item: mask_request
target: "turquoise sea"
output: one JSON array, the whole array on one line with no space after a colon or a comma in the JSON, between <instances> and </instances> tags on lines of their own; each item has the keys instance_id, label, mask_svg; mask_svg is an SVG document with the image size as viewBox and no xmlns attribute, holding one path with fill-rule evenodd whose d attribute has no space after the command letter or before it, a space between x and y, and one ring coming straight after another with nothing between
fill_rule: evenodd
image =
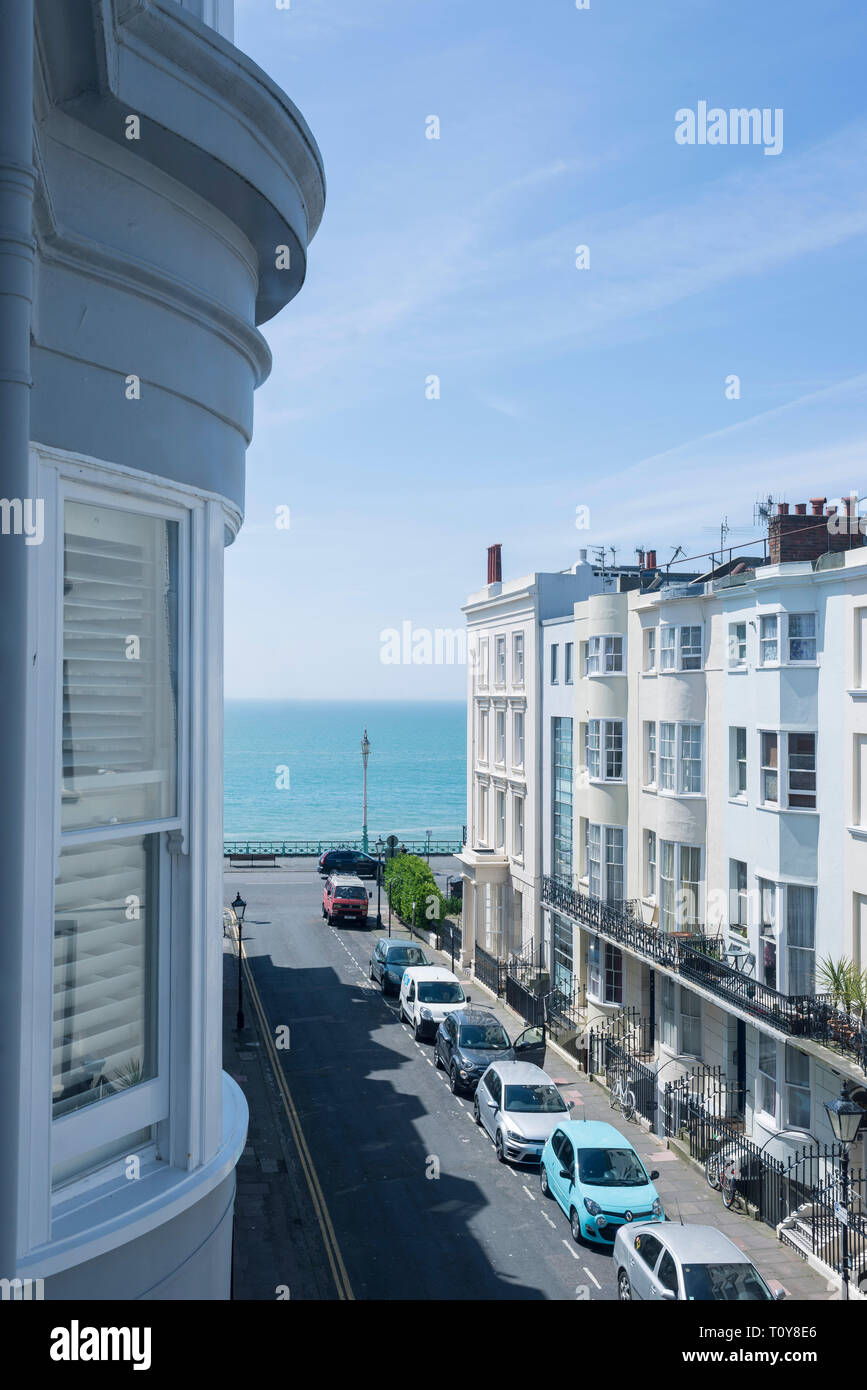
<instances>
[{"instance_id":1,"label":"turquoise sea","mask_svg":"<svg viewBox=\"0 0 867 1390\"><path fill-rule=\"evenodd\" d=\"M362 763L360 747L365 724L371 746L368 768L368 830L372 841L380 834L417 839L430 829L434 838L459 838L465 818L466 710L464 703L430 703L226 700L225 713L224 837L360 839L362 819Z\"/></svg>"}]
</instances>

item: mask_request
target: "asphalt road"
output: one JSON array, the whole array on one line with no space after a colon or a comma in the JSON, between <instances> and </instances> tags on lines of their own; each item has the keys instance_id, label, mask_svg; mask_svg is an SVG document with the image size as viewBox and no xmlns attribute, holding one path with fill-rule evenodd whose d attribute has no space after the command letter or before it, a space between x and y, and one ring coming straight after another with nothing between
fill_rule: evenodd
<instances>
[{"instance_id":1,"label":"asphalt road","mask_svg":"<svg viewBox=\"0 0 867 1390\"><path fill-rule=\"evenodd\" d=\"M537 1167L520 1169L498 1164L489 1138L473 1123L471 1100L452 1096L443 1073L434 1068L431 1043L418 1044L397 1018L396 1004L369 981L367 963L376 930L329 927L321 915L321 881L313 868L226 876L231 898L239 885L248 903L243 942L271 1028L290 1027L290 1047L278 1054L356 1299L611 1299L616 1296L610 1254L574 1245L561 1208L540 1194ZM548 1069L558 1079L556 1058Z\"/></svg>"}]
</instances>

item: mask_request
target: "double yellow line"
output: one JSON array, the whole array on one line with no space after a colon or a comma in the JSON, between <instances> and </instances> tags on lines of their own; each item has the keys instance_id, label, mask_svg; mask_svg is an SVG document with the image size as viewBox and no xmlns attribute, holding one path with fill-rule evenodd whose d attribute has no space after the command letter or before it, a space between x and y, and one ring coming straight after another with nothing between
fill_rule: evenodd
<instances>
[{"instance_id":1,"label":"double yellow line","mask_svg":"<svg viewBox=\"0 0 867 1390\"><path fill-rule=\"evenodd\" d=\"M286 1080L284 1070L274 1042L274 1035L261 1000L243 944L240 947L244 975L257 1017L260 1035L263 1039L307 1185L339 1299L343 1301L351 1301L355 1299L325 1199ZM231 928L236 953L239 948L237 928Z\"/></svg>"}]
</instances>

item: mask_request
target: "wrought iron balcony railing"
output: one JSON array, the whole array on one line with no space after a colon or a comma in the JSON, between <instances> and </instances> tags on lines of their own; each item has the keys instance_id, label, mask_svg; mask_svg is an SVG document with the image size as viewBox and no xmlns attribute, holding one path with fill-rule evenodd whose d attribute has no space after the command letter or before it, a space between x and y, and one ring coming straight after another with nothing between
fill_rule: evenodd
<instances>
[{"instance_id":1,"label":"wrought iron balcony railing","mask_svg":"<svg viewBox=\"0 0 867 1390\"><path fill-rule=\"evenodd\" d=\"M542 882L542 902L651 963L662 967L703 988L748 1015L791 1036L809 1039L853 1058L867 1072L867 1030L863 1022L816 995L792 996L783 994L736 970L722 959L720 940L696 934L687 939L642 924L635 902L626 902L620 907L610 905L577 890L564 881L545 876Z\"/></svg>"}]
</instances>

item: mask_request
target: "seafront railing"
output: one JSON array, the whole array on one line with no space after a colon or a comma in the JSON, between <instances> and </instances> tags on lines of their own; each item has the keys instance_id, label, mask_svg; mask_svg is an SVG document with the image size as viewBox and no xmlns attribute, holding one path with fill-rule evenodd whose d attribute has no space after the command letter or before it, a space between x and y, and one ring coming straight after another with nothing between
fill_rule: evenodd
<instances>
[{"instance_id":1,"label":"seafront railing","mask_svg":"<svg viewBox=\"0 0 867 1390\"><path fill-rule=\"evenodd\" d=\"M237 839L233 838L224 840L224 857L253 854L264 854L282 857L295 857L317 855L332 849L344 849L363 850L362 839L338 839L318 838L281 840L262 838ZM400 841L408 853L426 856L429 850L431 855L451 855L460 851L462 847L460 836L450 839L431 839L430 843L425 839L408 839ZM368 852L375 856L375 835L368 838Z\"/></svg>"}]
</instances>

